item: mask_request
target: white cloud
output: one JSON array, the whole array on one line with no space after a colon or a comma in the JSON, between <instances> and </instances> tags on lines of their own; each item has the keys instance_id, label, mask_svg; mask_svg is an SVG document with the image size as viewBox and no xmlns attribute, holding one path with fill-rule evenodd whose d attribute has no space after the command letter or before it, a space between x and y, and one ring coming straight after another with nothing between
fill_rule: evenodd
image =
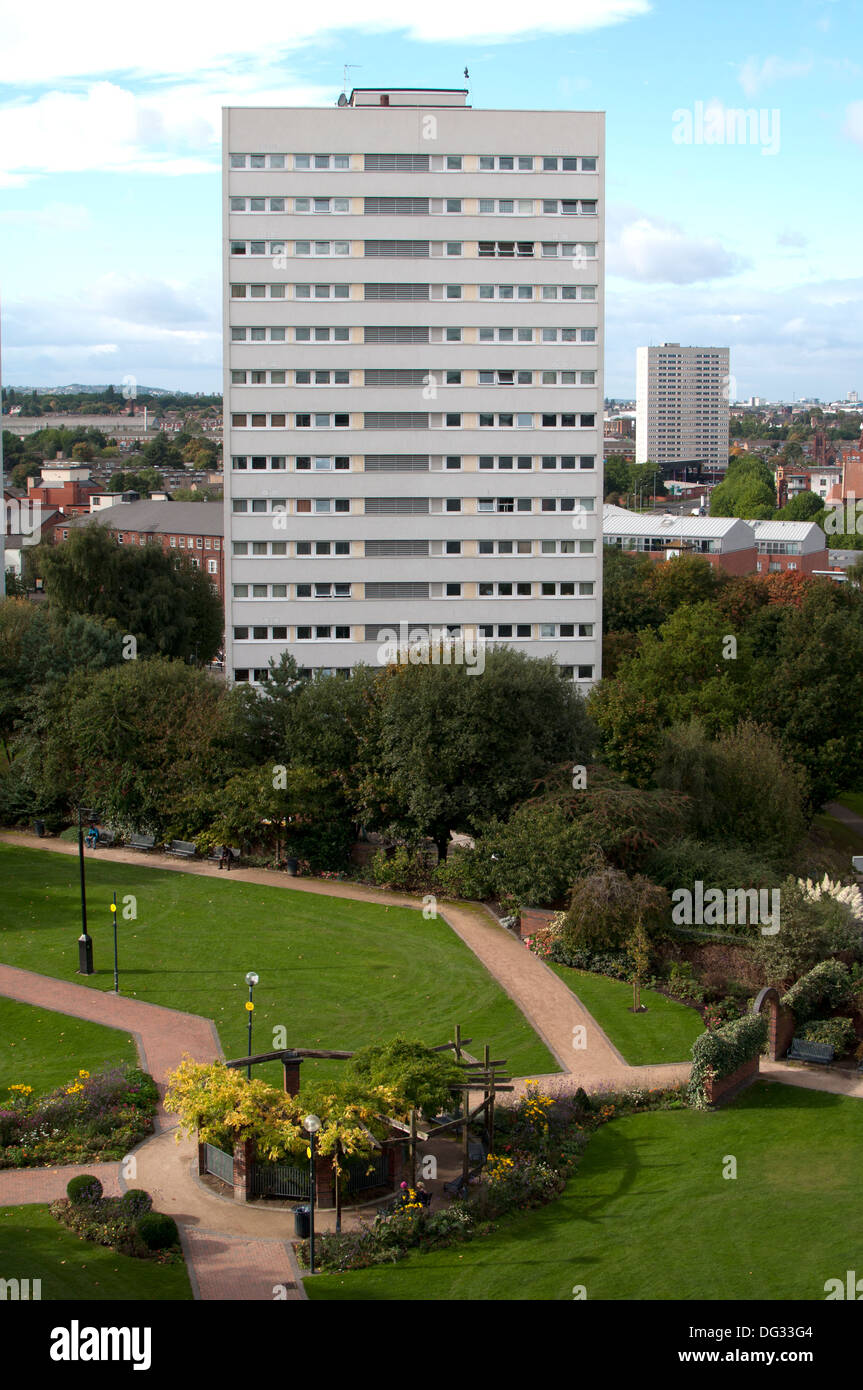
<instances>
[{"instance_id":1,"label":"white cloud","mask_svg":"<svg viewBox=\"0 0 863 1390\"><path fill-rule=\"evenodd\" d=\"M792 230L787 229L779 232L776 237L776 245L783 248L798 249L802 249L809 245L809 239L802 234Z\"/></svg>"},{"instance_id":2,"label":"white cloud","mask_svg":"<svg viewBox=\"0 0 863 1390\"><path fill-rule=\"evenodd\" d=\"M608 274L630 280L654 283L689 284L737 275L746 262L713 239L688 236L678 225L642 215L624 215L624 220L618 212L610 220L607 256Z\"/></svg>"},{"instance_id":3,"label":"white cloud","mask_svg":"<svg viewBox=\"0 0 863 1390\"><path fill-rule=\"evenodd\" d=\"M11 209L0 211L0 224L9 225L21 225L31 228L42 227L67 233L71 231L85 230L92 225L92 216L89 208L82 205L55 202L38 209Z\"/></svg>"},{"instance_id":4,"label":"white cloud","mask_svg":"<svg viewBox=\"0 0 863 1390\"><path fill-rule=\"evenodd\" d=\"M843 134L849 139L863 147L863 99L848 104L845 111L845 122L843 128Z\"/></svg>"},{"instance_id":5,"label":"white cloud","mask_svg":"<svg viewBox=\"0 0 863 1390\"><path fill-rule=\"evenodd\" d=\"M794 391L807 391L827 399L851 386L861 390L858 325L863 314L863 278L790 284L780 289L763 289L748 277L738 285L629 286L625 295L608 292L607 303L606 391L610 396L628 395L634 388L636 346L663 341L725 345L731 348L731 366L741 395L791 396Z\"/></svg>"},{"instance_id":6,"label":"white cloud","mask_svg":"<svg viewBox=\"0 0 863 1390\"><path fill-rule=\"evenodd\" d=\"M142 22L123 22L124 13L110 0L89 0L84 13L66 0L43 0L35 23L32 12L21 6L5 15L3 35L3 79L7 84L50 83L58 78L111 73L191 74L219 67L228 73L247 59L258 60L263 45L272 59L337 31L390 32L428 43L461 40L500 42L536 34L583 32L626 21L650 12L650 0L578 0L578 4L562 5L559 0L536 0L529 6L501 6L498 0L477 0L469 7L458 0L440 0L434 5L406 9L401 0L370 0L359 10L352 0L333 0L324 8L271 3L258 14L258 23L246 23L243 12L227 0L184 0L149 0Z\"/></svg>"},{"instance_id":7,"label":"white cloud","mask_svg":"<svg viewBox=\"0 0 863 1390\"><path fill-rule=\"evenodd\" d=\"M748 58L738 69L738 76L740 84L747 96L754 96L765 87L780 81L808 75L812 70L813 64L811 58L794 62L783 59L776 55L770 55L762 60L752 57Z\"/></svg>"},{"instance_id":8,"label":"white cloud","mask_svg":"<svg viewBox=\"0 0 863 1390\"><path fill-rule=\"evenodd\" d=\"M82 287L73 295L49 299L28 299L26 303L6 301L4 329L4 358L9 384L51 383L67 381L105 380L106 366L116 381L129 372L140 380L159 378L154 384L190 384L194 372L199 383L218 388L222 349L218 282L189 284L112 272Z\"/></svg>"}]
</instances>

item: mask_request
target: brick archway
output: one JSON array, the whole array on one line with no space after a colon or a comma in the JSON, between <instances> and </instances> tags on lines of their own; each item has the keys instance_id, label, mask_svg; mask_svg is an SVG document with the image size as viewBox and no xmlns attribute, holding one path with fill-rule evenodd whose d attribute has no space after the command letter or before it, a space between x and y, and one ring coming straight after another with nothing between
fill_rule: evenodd
<instances>
[{"instance_id":1,"label":"brick archway","mask_svg":"<svg viewBox=\"0 0 863 1390\"><path fill-rule=\"evenodd\" d=\"M764 1012L765 1008L769 1009L768 1042L768 1057L775 1062L785 1056L793 1038L795 1023L793 1012L781 1003L778 990L771 986L762 989L757 996L751 1010L756 1014Z\"/></svg>"}]
</instances>

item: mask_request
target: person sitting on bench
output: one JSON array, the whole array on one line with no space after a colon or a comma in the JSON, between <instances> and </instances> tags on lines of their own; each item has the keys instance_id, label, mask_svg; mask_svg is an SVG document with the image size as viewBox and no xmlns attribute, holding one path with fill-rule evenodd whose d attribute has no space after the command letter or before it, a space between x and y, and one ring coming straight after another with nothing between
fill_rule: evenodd
<instances>
[{"instance_id":1,"label":"person sitting on bench","mask_svg":"<svg viewBox=\"0 0 863 1390\"><path fill-rule=\"evenodd\" d=\"M222 847L218 865L219 870L224 869L229 872L231 868L233 857L231 849L226 845Z\"/></svg>"},{"instance_id":2,"label":"person sitting on bench","mask_svg":"<svg viewBox=\"0 0 863 1390\"><path fill-rule=\"evenodd\" d=\"M91 822L85 838L86 843L89 848L94 849L98 843L99 837L99 829L95 822Z\"/></svg>"}]
</instances>

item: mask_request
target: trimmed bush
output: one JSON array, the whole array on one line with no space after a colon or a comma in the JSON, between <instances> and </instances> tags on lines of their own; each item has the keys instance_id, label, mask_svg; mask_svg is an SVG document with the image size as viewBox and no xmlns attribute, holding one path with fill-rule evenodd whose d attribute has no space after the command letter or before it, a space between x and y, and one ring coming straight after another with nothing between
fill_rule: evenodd
<instances>
[{"instance_id":1,"label":"trimmed bush","mask_svg":"<svg viewBox=\"0 0 863 1390\"><path fill-rule=\"evenodd\" d=\"M593 973L598 973L620 981L631 981L634 968L634 959L628 950L595 951L587 949L569 947L559 940L554 940L547 958L557 963Z\"/></svg>"},{"instance_id":2,"label":"trimmed bush","mask_svg":"<svg viewBox=\"0 0 863 1390\"><path fill-rule=\"evenodd\" d=\"M69 1201L74 1205L96 1205L102 1197L103 1189L101 1181L95 1175L78 1175L68 1182L66 1191Z\"/></svg>"},{"instance_id":3,"label":"trimmed bush","mask_svg":"<svg viewBox=\"0 0 863 1390\"><path fill-rule=\"evenodd\" d=\"M123 1194L120 1200L120 1204L123 1211L130 1219L137 1220L152 1210L152 1198L149 1193L141 1189L130 1189Z\"/></svg>"},{"instance_id":4,"label":"trimmed bush","mask_svg":"<svg viewBox=\"0 0 863 1390\"><path fill-rule=\"evenodd\" d=\"M763 1015L748 1014L738 1020L707 1031L698 1037L692 1047L693 1062L688 1091L690 1104L695 1108L704 1109L708 1104L705 1088L708 1072L715 1080L730 1075L746 1062L757 1056L762 1050L767 1040L767 1018Z\"/></svg>"},{"instance_id":5,"label":"trimmed bush","mask_svg":"<svg viewBox=\"0 0 863 1390\"><path fill-rule=\"evenodd\" d=\"M819 963L799 979L782 998L782 1003L793 1010L798 1023L804 1023L823 1011L822 1005L828 1010L841 1008L850 1001L852 990L851 976L847 965L835 959L829 959Z\"/></svg>"},{"instance_id":6,"label":"trimmed bush","mask_svg":"<svg viewBox=\"0 0 863 1390\"><path fill-rule=\"evenodd\" d=\"M856 1036L852 1020L842 1016L826 1019L813 1019L798 1030L797 1036L808 1042L827 1044L833 1046L836 1056L841 1057L852 1049L856 1041Z\"/></svg>"},{"instance_id":7,"label":"trimmed bush","mask_svg":"<svg viewBox=\"0 0 863 1390\"><path fill-rule=\"evenodd\" d=\"M166 1214L150 1211L141 1216L138 1221L136 1227L137 1234L149 1250L154 1251L167 1249L179 1243L179 1235L177 1225L173 1218Z\"/></svg>"}]
</instances>

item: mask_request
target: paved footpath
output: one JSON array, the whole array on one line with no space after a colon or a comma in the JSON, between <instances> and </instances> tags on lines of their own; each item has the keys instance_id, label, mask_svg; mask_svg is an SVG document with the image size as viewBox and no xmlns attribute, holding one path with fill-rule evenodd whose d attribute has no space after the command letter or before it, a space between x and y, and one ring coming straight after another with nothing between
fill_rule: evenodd
<instances>
[{"instance_id":1,"label":"paved footpath","mask_svg":"<svg viewBox=\"0 0 863 1390\"><path fill-rule=\"evenodd\" d=\"M196 1147L188 1138L178 1141L175 1121L160 1108L155 1134L136 1150L137 1169L134 1184L152 1192L155 1207L174 1216L180 1227L195 1298L243 1300L306 1297L289 1240L293 1232L292 1211L234 1203L217 1194L197 1176ZM479 904L441 902L438 911L515 1003L561 1065L561 1072L537 1077L548 1091L559 1094L635 1086L653 1088L682 1083L689 1077L690 1063L630 1067L594 1019L556 974ZM0 966L0 994L124 1029L135 1035L142 1061L164 1092L165 1078L187 1052L203 1062L223 1055L213 1021L6 966ZM272 870L241 869L231 871L230 881L261 884L294 891L421 909L417 898L352 884L290 877ZM0 1205L49 1200L64 1193L66 1180L86 1168L0 1172ZM790 1064L763 1062L762 1073L766 1079L863 1098L863 1081ZM123 849L96 851L98 857L176 872L213 876L221 873L216 866L150 855L143 864L141 854ZM44 851L77 854L76 844L5 831L0 841ZM117 1164L95 1165L107 1193L124 1189ZM525 1078L517 1081L514 1099L524 1089ZM321 1212L321 1226L330 1224Z\"/></svg>"}]
</instances>

